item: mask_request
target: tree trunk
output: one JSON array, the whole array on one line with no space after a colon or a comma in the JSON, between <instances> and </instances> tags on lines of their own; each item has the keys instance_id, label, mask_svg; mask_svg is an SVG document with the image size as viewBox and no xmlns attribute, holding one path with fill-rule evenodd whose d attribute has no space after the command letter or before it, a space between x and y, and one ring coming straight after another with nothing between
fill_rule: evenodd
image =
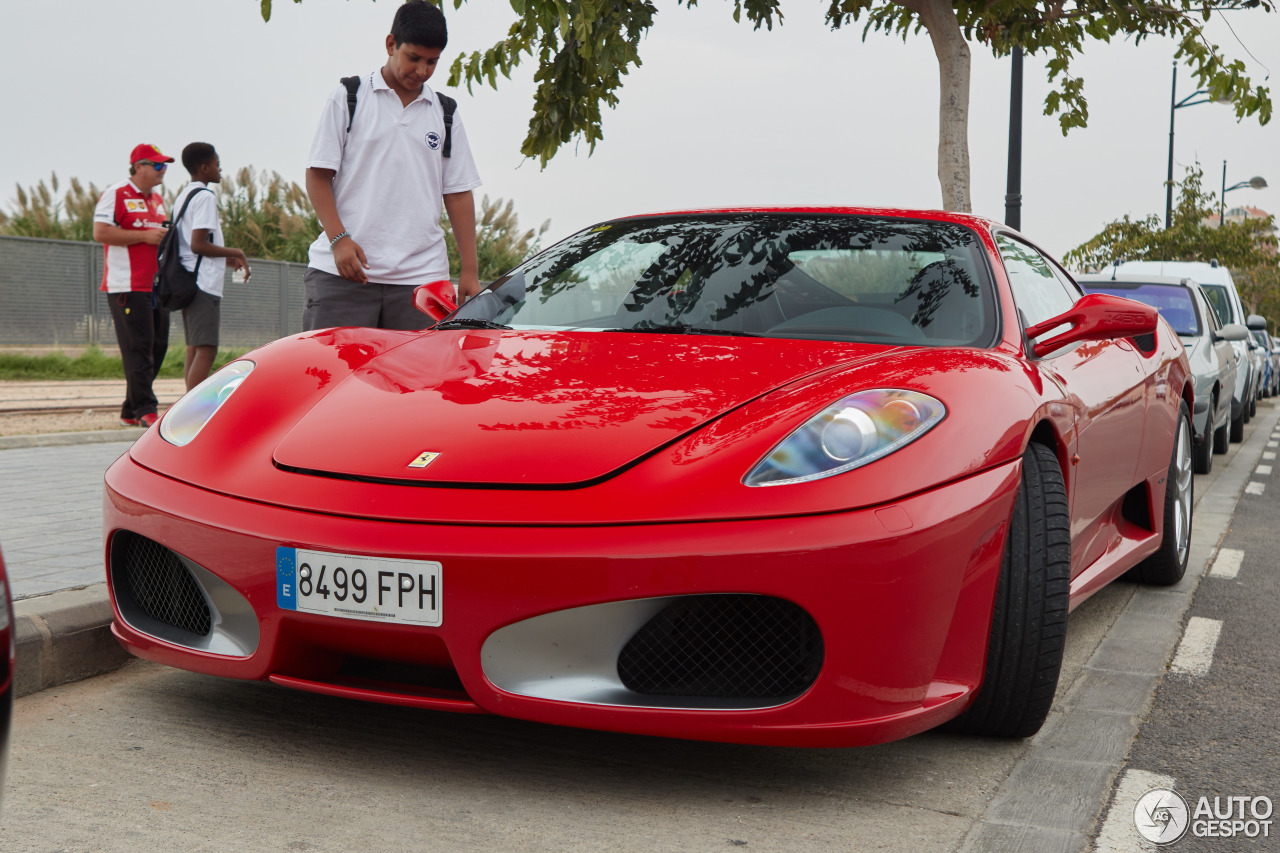
<instances>
[{"instance_id":1,"label":"tree trunk","mask_svg":"<svg viewBox=\"0 0 1280 853\"><path fill-rule=\"evenodd\" d=\"M898 0L918 14L931 39L938 61L940 76L938 172L944 209L961 212L971 212L970 171L967 131L971 64L970 53L951 3L940 0Z\"/></svg>"}]
</instances>

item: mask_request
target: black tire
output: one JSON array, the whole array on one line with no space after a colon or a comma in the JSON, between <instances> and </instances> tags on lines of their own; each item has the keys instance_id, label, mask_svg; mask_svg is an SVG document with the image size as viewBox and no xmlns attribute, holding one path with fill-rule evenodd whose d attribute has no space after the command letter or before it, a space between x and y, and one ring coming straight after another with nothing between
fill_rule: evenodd
<instances>
[{"instance_id":1,"label":"black tire","mask_svg":"<svg viewBox=\"0 0 1280 853\"><path fill-rule=\"evenodd\" d=\"M1224 423L1221 427L1214 431L1213 436L1213 452L1216 454L1226 454L1229 449L1230 438L1229 434L1230 428L1230 423Z\"/></svg>"},{"instance_id":2,"label":"black tire","mask_svg":"<svg viewBox=\"0 0 1280 853\"><path fill-rule=\"evenodd\" d=\"M1216 433L1207 433L1198 440L1193 442L1193 455L1194 473L1199 474L1208 474L1212 471L1214 454L1216 445Z\"/></svg>"},{"instance_id":3,"label":"black tire","mask_svg":"<svg viewBox=\"0 0 1280 853\"><path fill-rule=\"evenodd\" d=\"M1233 443L1239 443L1243 441L1244 429L1244 413L1247 405L1242 404L1240 416L1230 418L1229 440Z\"/></svg>"},{"instance_id":4,"label":"black tire","mask_svg":"<svg viewBox=\"0 0 1280 853\"><path fill-rule=\"evenodd\" d=\"M1249 407L1249 417L1251 418L1256 415L1257 403L1256 395L1255 397L1251 397Z\"/></svg>"},{"instance_id":5,"label":"black tire","mask_svg":"<svg viewBox=\"0 0 1280 853\"><path fill-rule=\"evenodd\" d=\"M1178 426L1166 482L1164 506L1164 533L1159 550L1131 570L1126 577L1145 584L1165 586L1176 584L1183 578L1188 562L1192 529L1192 510L1194 503L1194 480L1192 473L1190 418L1185 403L1180 406Z\"/></svg>"},{"instance_id":6,"label":"black tire","mask_svg":"<svg viewBox=\"0 0 1280 853\"><path fill-rule=\"evenodd\" d=\"M1070 522L1064 478L1053 450L1034 443L1023 454L1021 485L1009 526L1004 559L996 593L983 682L971 706L943 727L947 730L967 734L1003 737L1027 737L1039 731L1053 702L1062 661L1067 619L1070 573Z\"/></svg>"}]
</instances>

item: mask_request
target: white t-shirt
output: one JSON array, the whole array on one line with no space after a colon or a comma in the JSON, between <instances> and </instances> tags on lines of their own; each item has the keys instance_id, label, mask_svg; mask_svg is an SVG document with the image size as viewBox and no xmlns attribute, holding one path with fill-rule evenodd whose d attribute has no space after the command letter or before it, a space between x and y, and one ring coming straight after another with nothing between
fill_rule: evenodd
<instances>
[{"instance_id":1,"label":"white t-shirt","mask_svg":"<svg viewBox=\"0 0 1280 853\"><path fill-rule=\"evenodd\" d=\"M379 69L361 78L356 111L348 134L347 88L339 84L326 101L309 155L308 167L336 170L333 186L338 211L344 227L362 248L369 263L368 280L375 283L417 285L449 277L449 265L440 221L443 194L468 191L481 185L460 116L455 112L452 125L451 158L443 158L441 152L445 131L442 108L433 91L425 84L419 97L403 107L397 94L386 84ZM327 235L322 232L309 249L309 266L338 275Z\"/></svg>"},{"instance_id":2,"label":"white t-shirt","mask_svg":"<svg viewBox=\"0 0 1280 853\"><path fill-rule=\"evenodd\" d=\"M216 197L211 191L195 194L178 224L179 258L186 269L195 271L197 258L191 247L194 229L207 229L209 241L218 246L225 246L223 235L220 228ZM226 258L203 256L200 263L197 279L199 289L214 296L222 297L224 287ZM207 183L192 181L176 196L171 213L176 217L181 210L186 197L197 190L209 188Z\"/></svg>"}]
</instances>

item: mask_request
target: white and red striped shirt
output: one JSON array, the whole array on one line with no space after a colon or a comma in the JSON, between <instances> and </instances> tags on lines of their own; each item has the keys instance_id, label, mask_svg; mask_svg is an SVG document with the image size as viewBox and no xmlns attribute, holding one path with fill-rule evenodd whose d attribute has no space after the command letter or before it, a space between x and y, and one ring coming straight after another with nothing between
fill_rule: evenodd
<instances>
[{"instance_id":1,"label":"white and red striped shirt","mask_svg":"<svg viewBox=\"0 0 1280 853\"><path fill-rule=\"evenodd\" d=\"M162 197L159 193L144 194L130 181L125 181L108 188L99 199L94 212L94 221L126 228L161 228L167 217ZM145 242L126 246L105 245L104 275L100 289L106 292L117 293L134 291L151 292L157 268L157 247Z\"/></svg>"}]
</instances>

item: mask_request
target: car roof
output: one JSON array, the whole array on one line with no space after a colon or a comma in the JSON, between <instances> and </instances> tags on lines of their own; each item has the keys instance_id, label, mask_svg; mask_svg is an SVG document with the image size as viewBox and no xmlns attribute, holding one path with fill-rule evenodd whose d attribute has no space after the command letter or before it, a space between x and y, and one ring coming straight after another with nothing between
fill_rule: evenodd
<instances>
[{"instance_id":1,"label":"car roof","mask_svg":"<svg viewBox=\"0 0 1280 853\"><path fill-rule=\"evenodd\" d=\"M1124 261L1115 265L1114 270L1118 273L1127 273L1166 275L1175 275L1189 277L1202 284L1234 285L1229 268L1214 263L1199 261Z\"/></svg>"},{"instance_id":2,"label":"car roof","mask_svg":"<svg viewBox=\"0 0 1280 853\"><path fill-rule=\"evenodd\" d=\"M1173 286L1190 287L1197 283L1193 280L1185 277L1150 275L1124 274L1085 274L1074 276L1078 284L1102 284L1114 282L1120 284L1151 284Z\"/></svg>"}]
</instances>

